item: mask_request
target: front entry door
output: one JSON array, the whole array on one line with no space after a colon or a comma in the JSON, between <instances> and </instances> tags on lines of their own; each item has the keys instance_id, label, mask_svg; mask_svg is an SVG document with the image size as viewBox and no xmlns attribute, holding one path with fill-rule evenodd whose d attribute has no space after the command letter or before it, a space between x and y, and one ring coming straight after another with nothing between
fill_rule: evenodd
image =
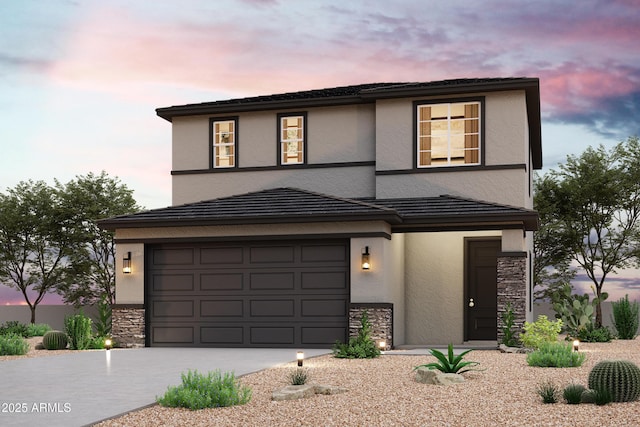
<instances>
[{"instance_id":1,"label":"front entry door","mask_svg":"<svg viewBox=\"0 0 640 427\"><path fill-rule=\"evenodd\" d=\"M501 239L467 239L466 244L466 262L465 317L466 321L465 340L497 340L497 255L501 248Z\"/></svg>"}]
</instances>

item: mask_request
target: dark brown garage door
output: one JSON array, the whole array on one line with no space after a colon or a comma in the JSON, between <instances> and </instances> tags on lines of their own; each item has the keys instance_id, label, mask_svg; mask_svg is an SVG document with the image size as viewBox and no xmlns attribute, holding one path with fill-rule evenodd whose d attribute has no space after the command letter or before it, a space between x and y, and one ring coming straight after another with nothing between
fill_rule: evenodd
<instances>
[{"instance_id":1,"label":"dark brown garage door","mask_svg":"<svg viewBox=\"0 0 640 427\"><path fill-rule=\"evenodd\" d=\"M210 243L149 245L146 249L147 329L148 345L157 346L248 347L329 347L337 340L345 341L347 335L349 290L349 241L342 241Z\"/></svg>"}]
</instances>

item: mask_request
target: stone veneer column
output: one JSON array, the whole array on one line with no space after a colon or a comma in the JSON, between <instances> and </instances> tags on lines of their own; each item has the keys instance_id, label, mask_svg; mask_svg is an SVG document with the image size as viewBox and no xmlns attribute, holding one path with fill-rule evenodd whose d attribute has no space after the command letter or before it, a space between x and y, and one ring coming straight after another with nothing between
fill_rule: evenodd
<instances>
[{"instance_id":1,"label":"stone veneer column","mask_svg":"<svg viewBox=\"0 0 640 427\"><path fill-rule=\"evenodd\" d=\"M393 348L393 303L351 303L349 313L349 337L357 337L360 328L362 313L366 310L371 327L371 337L377 344L381 339L386 341L386 350Z\"/></svg>"},{"instance_id":2,"label":"stone veneer column","mask_svg":"<svg viewBox=\"0 0 640 427\"><path fill-rule=\"evenodd\" d=\"M506 304L510 302L514 315L514 324L513 328L517 339L524 325L526 317L526 297L527 281L526 272L527 252L502 252L498 254L497 265L497 322L498 326L497 337L499 342L504 338L502 317L506 311Z\"/></svg>"},{"instance_id":3,"label":"stone veneer column","mask_svg":"<svg viewBox=\"0 0 640 427\"><path fill-rule=\"evenodd\" d=\"M114 304L112 307L112 337L118 347L135 348L145 346L145 309L143 304Z\"/></svg>"}]
</instances>

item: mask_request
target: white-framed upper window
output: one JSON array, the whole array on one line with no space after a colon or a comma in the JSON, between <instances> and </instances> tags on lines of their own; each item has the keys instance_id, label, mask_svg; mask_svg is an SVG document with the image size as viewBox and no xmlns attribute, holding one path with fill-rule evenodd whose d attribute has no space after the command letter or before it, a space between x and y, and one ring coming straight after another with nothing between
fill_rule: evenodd
<instances>
[{"instance_id":1,"label":"white-framed upper window","mask_svg":"<svg viewBox=\"0 0 640 427\"><path fill-rule=\"evenodd\" d=\"M213 168L228 168L236 166L236 137L237 133L236 128L236 120L212 120L213 154Z\"/></svg>"},{"instance_id":2,"label":"white-framed upper window","mask_svg":"<svg viewBox=\"0 0 640 427\"><path fill-rule=\"evenodd\" d=\"M479 101L442 103L432 104L420 104L416 106L417 110L417 167L436 167L466 165L479 165L481 160L480 151L480 118L481 110Z\"/></svg>"},{"instance_id":3,"label":"white-framed upper window","mask_svg":"<svg viewBox=\"0 0 640 427\"><path fill-rule=\"evenodd\" d=\"M304 163L305 131L304 132L305 120L305 115L280 115L279 130L280 158L280 165L300 164Z\"/></svg>"}]
</instances>

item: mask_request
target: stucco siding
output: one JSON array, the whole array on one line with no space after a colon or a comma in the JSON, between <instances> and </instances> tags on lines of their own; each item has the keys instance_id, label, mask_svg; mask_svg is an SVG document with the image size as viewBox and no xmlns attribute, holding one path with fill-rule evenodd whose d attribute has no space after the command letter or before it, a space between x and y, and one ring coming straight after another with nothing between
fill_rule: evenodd
<instances>
[{"instance_id":1,"label":"stucco siding","mask_svg":"<svg viewBox=\"0 0 640 427\"><path fill-rule=\"evenodd\" d=\"M290 187L308 190L341 197L375 197L375 191L374 166L352 166L346 167L307 169L284 169L264 171L242 171L226 173L209 173L182 175L172 175L173 205L195 202L251 192L272 188Z\"/></svg>"},{"instance_id":2,"label":"stucco siding","mask_svg":"<svg viewBox=\"0 0 640 427\"><path fill-rule=\"evenodd\" d=\"M406 267L405 284L406 293L405 300L405 311L406 317L405 340L408 345L443 344L449 343L460 344L464 340L464 237L500 236L500 232L453 232L451 233L408 233L405 237L405 263Z\"/></svg>"},{"instance_id":3,"label":"stucco siding","mask_svg":"<svg viewBox=\"0 0 640 427\"><path fill-rule=\"evenodd\" d=\"M172 170L185 170L208 169L210 165L209 132L209 124L207 117L177 117L173 119L172 126Z\"/></svg>"},{"instance_id":4,"label":"stucco siding","mask_svg":"<svg viewBox=\"0 0 640 427\"><path fill-rule=\"evenodd\" d=\"M526 191L528 179L527 172L523 169L462 171L457 169L449 172L385 175L376 175L376 198L431 197L443 195L449 195L458 196L497 203L525 207L527 203L522 193Z\"/></svg>"}]
</instances>

